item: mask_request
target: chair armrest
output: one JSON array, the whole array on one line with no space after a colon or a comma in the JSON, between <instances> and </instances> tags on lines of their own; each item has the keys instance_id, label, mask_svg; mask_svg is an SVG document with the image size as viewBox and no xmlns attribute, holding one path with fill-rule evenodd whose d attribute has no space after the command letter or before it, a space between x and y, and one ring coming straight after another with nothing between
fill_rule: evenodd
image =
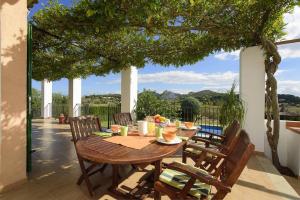
<instances>
[{"instance_id":1,"label":"chair armrest","mask_svg":"<svg viewBox=\"0 0 300 200\"><path fill-rule=\"evenodd\" d=\"M207 184L215 186L218 189L223 190L227 192L231 192L231 188L225 185L219 180L213 176L208 174L205 174L191 166L177 162L173 162L166 167L186 174L192 177L193 178L197 179L202 182Z\"/></svg>"},{"instance_id":2,"label":"chair armrest","mask_svg":"<svg viewBox=\"0 0 300 200\"><path fill-rule=\"evenodd\" d=\"M228 156L224 154L209 148L202 147L198 145L193 144L189 144L188 143L187 148L193 148L197 150L199 150L203 152L209 153L222 158L226 158Z\"/></svg>"},{"instance_id":3,"label":"chair armrest","mask_svg":"<svg viewBox=\"0 0 300 200\"><path fill-rule=\"evenodd\" d=\"M206 146L212 145L216 146L220 146L221 144L208 139L206 139L202 137L197 136L193 136L192 138L193 139L191 140L198 141L206 143Z\"/></svg>"}]
</instances>

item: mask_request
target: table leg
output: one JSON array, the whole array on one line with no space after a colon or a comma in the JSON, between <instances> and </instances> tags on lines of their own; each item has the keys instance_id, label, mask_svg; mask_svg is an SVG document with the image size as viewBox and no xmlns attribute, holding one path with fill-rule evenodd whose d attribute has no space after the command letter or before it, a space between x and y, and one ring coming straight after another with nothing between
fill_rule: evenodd
<instances>
[{"instance_id":1,"label":"table leg","mask_svg":"<svg viewBox=\"0 0 300 200\"><path fill-rule=\"evenodd\" d=\"M155 162L155 166L154 177L154 183L158 180L162 170L162 160L159 160ZM155 200L159 200L161 199L161 195L160 192L156 191L154 193L154 198Z\"/></svg>"},{"instance_id":2,"label":"table leg","mask_svg":"<svg viewBox=\"0 0 300 200\"><path fill-rule=\"evenodd\" d=\"M119 180L119 165L112 165L112 184L110 188L112 190L116 190L118 188Z\"/></svg>"},{"instance_id":3,"label":"table leg","mask_svg":"<svg viewBox=\"0 0 300 200\"><path fill-rule=\"evenodd\" d=\"M121 177L119 173L119 171L120 165L118 165L114 164L113 166L112 164L112 183L108 190L112 193L110 194L117 199L131 199L131 198L130 194L126 193L121 190L120 191L118 187Z\"/></svg>"},{"instance_id":4,"label":"table leg","mask_svg":"<svg viewBox=\"0 0 300 200\"><path fill-rule=\"evenodd\" d=\"M186 148L187 144L188 143L184 143L183 147L182 148L182 162L185 163L187 162L187 157L185 153L184 152Z\"/></svg>"}]
</instances>

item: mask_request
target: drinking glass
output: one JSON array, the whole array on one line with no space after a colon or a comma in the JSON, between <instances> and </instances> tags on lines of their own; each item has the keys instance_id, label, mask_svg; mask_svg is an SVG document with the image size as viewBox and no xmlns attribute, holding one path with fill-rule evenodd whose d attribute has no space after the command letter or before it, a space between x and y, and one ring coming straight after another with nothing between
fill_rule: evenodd
<instances>
[{"instance_id":1,"label":"drinking glass","mask_svg":"<svg viewBox=\"0 0 300 200\"><path fill-rule=\"evenodd\" d=\"M156 134L156 138L162 138L163 130L165 130L161 127L156 127L155 130Z\"/></svg>"},{"instance_id":2,"label":"drinking glass","mask_svg":"<svg viewBox=\"0 0 300 200\"><path fill-rule=\"evenodd\" d=\"M155 123L153 122L148 122L148 134L151 135L155 135Z\"/></svg>"},{"instance_id":3,"label":"drinking glass","mask_svg":"<svg viewBox=\"0 0 300 200\"><path fill-rule=\"evenodd\" d=\"M128 132L128 126L121 126L121 136L127 136Z\"/></svg>"}]
</instances>

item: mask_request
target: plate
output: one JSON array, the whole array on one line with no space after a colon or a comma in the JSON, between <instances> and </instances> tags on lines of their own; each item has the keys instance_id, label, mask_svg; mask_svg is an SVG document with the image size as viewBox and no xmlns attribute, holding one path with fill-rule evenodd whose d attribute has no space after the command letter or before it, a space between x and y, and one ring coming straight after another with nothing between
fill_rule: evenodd
<instances>
[{"instance_id":1,"label":"plate","mask_svg":"<svg viewBox=\"0 0 300 200\"><path fill-rule=\"evenodd\" d=\"M122 131L119 130L118 132L114 132L110 129L106 129L106 131L104 132L111 133L120 133Z\"/></svg>"},{"instance_id":2,"label":"plate","mask_svg":"<svg viewBox=\"0 0 300 200\"><path fill-rule=\"evenodd\" d=\"M182 126L178 127L184 130L195 130L199 128L196 126L194 126L190 128L188 128L184 126Z\"/></svg>"},{"instance_id":3,"label":"plate","mask_svg":"<svg viewBox=\"0 0 300 200\"><path fill-rule=\"evenodd\" d=\"M182 140L180 138L176 137L175 139L169 142L164 140L164 138L157 138L156 141L163 144L167 144L171 145L174 144L178 144L182 142Z\"/></svg>"}]
</instances>

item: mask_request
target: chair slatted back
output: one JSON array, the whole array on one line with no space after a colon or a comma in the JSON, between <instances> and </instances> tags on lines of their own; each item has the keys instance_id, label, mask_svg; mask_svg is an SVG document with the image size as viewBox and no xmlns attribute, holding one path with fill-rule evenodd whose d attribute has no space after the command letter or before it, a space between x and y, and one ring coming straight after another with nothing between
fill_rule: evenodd
<instances>
[{"instance_id":1,"label":"chair slatted back","mask_svg":"<svg viewBox=\"0 0 300 200\"><path fill-rule=\"evenodd\" d=\"M225 137L223 141L222 140L222 145L227 146L229 149L230 147L234 141L234 138L235 140L237 134L239 133L240 129L240 125L238 121L236 120L234 120L224 131L224 135Z\"/></svg>"},{"instance_id":2,"label":"chair slatted back","mask_svg":"<svg viewBox=\"0 0 300 200\"><path fill-rule=\"evenodd\" d=\"M222 181L227 185L231 187L235 184L246 165L248 161L253 153L255 148L253 144L251 143L248 135L245 130L241 130L241 131L237 139L237 141L233 150L228 156L224 163L223 168L223 173L221 177Z\"/></svg>"},{"instance_id":3,"label":"chair slatted back","mask_svg":"<svg viewBox=\"0 0 300 200\"><path fill-rule=\"evenodd\" d=\"M133 121L130 113L116 113L118 114L114 114L113 117L115 124L122 125L122 126L131 125L133 124Z\"/></svg>"},{"instance_id":4,"label":"chair slatted back","mask_svg":"<svg viewBox=\"0 0 300 200\"><path fill-rule=\"evenodd\" d=\"M89 136L90 135L94 132L102 130L101 129L101 125L100 121L98 117L88 116L86 117L69 117L69 121L72 135L74 143L76 143L80 138Z\"/></svg>"}]
</instances>

